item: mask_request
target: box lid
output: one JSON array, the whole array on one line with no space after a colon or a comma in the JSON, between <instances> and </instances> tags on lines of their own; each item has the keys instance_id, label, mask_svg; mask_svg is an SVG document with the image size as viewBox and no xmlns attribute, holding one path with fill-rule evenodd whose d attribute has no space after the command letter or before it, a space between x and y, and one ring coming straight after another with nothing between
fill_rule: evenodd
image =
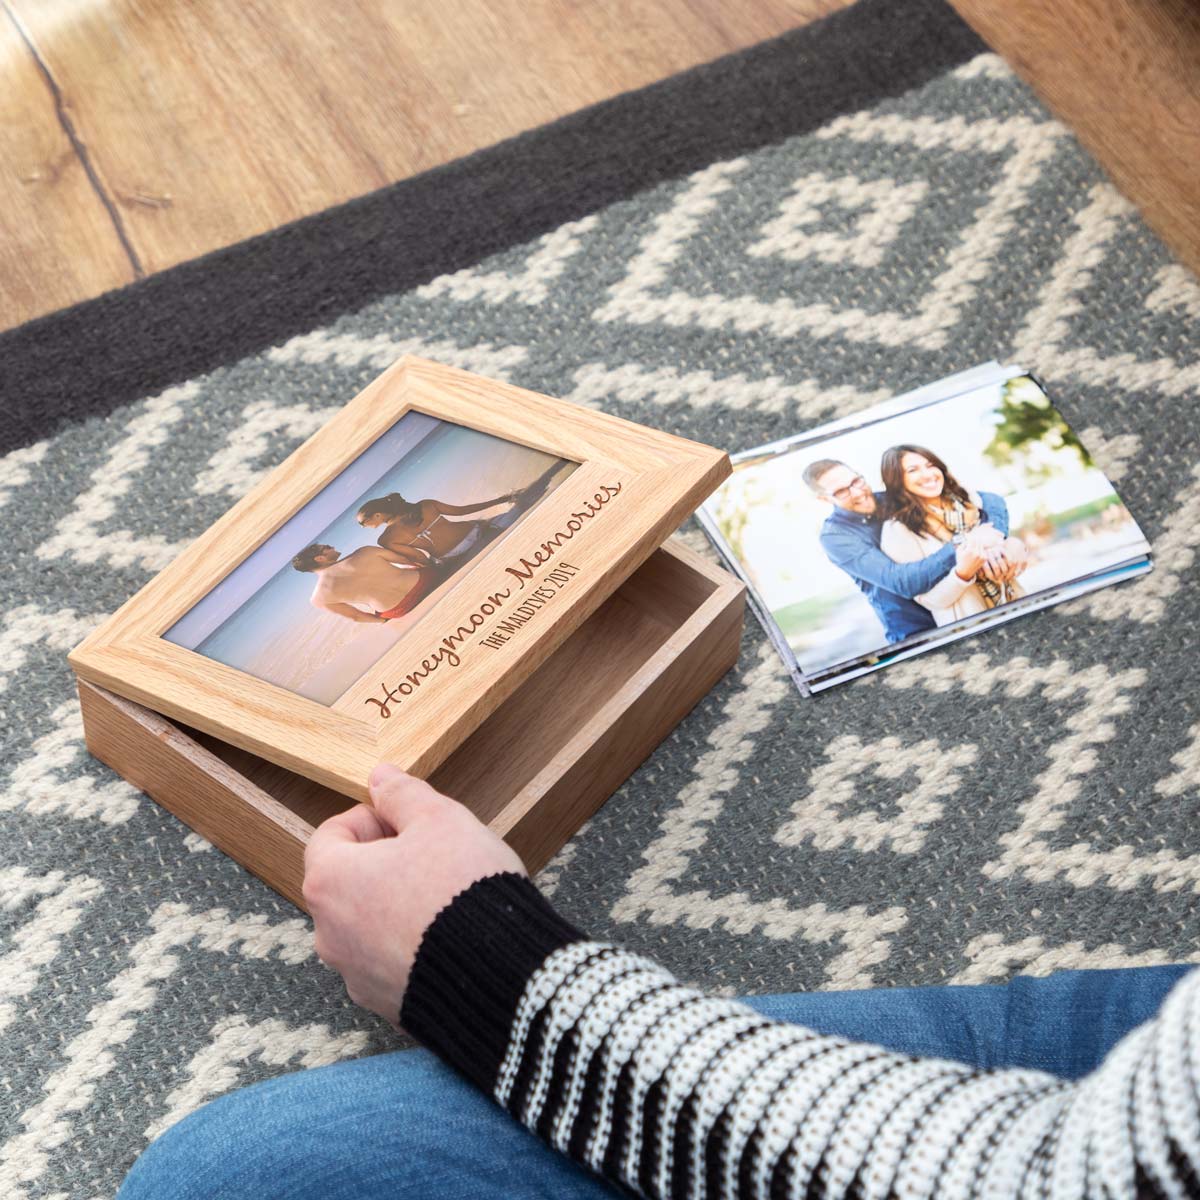
<instances>
[{"instance_id":1,"label":"box lid","mask_svg":"<svg viewBox=\"0 0 1200 1200\"><path fill-rule=\"evenodd\" d=\"M369 385L75 649L68 658L80 677L358 799L365 799L369 770L382 759L427 776L623 582L730 471L726 454L710 447L427 360L407 356Z\"/></svg>"}]
</instances>

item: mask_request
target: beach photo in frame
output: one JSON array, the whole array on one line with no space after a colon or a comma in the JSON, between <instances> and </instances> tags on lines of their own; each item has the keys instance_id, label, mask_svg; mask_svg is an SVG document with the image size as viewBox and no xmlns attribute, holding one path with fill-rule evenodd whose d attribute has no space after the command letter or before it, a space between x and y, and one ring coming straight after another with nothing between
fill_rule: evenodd
<instances>
[{"instance_id":1,"label":"beach photo in frame","mask_svg":"<svg viewBox=\"0 0 1200 1200\"><path fill-rule=\"evenodd\" d=\"M318 702L332 704L434 609L472 561L499 537L511 536L528 513L579 465L533 448L410 409L164 634L165 639Z\"/></svg>"},{"instance_id":2,"label":"beach photo in frame","mask_svg":"<svg viewBox=\"0 0 1200 1200\"><path fill-rule=\"evenodd\" d=\"M420 775L430 773L620 585L730 471L722 451L440 364L410 357L401 360L367 387L72 652L69 660L80 678L352 797L365 798L369 769L384 758Z\"/></svg>"}]
</instances>

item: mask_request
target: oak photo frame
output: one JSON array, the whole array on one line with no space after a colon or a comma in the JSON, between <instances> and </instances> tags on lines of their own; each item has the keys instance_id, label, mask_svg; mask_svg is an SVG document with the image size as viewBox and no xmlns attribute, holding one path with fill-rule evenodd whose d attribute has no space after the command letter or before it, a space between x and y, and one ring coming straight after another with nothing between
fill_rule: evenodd
<instances>
[{"instance_id":1,"label":"oak photo frame","mask_svg":"<svg viewBox=\"0 0 1200 1200\"><path fill-rule=\"evenodd\" d=\"M369 770L382 759L420 776L429 776L674 530L731 470L723 451L425 359L404 357L372 382L69 654L78 677L350 797L365 801ZM420 619L333 703L320 703L169 641L162 636L410 411L578 464L565 479L458 572ZM499 630L499 623L543 587L544 597L518 625Z\"/></svg>"}]
</instances>

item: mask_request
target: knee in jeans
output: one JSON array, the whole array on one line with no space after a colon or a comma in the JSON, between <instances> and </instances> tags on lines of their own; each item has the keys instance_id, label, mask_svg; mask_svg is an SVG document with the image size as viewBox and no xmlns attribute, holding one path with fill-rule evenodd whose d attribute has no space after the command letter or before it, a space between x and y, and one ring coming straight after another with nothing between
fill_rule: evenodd
<instances>
[{"instance_id":1,"label":"knee in jeans","mask_svg":"<svg viewBox=\"0 0 1200 1200\"><path fill-rule=\"evenodd\" d=\"M228 1197L270 1194L260 1189L262 1175L274 1176L280 1163L270 1163L273 1131L258 1105L247 1099L248 1093L233 1092L194 1111L160 1134L137 1159L118 1195L118 1200L211 1200Z\"/></svg>"}]
</instances>

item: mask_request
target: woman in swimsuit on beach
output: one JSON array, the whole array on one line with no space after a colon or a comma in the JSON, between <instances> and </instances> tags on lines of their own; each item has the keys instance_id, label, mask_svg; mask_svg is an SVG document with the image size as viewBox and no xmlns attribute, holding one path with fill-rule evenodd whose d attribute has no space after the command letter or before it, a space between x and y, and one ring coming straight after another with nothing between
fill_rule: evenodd
<instances>
[{"instance_id":1,"label":"woman in swimsuit on beach","mask_svg":"<svg viewBox=\"0 0 1200 1200\"><path fill-rule=\"evenodd\" d=\"M473 505L453 505L431 498L410 503L398 492L366 501L357 512L359 525L369 528L383 527L377 541L383 548L396 552L411 548L426 551L434 564L460 565L476 554L527 511L547 491L552 478L563 467L558 462L526 488ZM454 520L505 503L511 503L508 510L490 519Z\"/></svg>"}]
</instances>

